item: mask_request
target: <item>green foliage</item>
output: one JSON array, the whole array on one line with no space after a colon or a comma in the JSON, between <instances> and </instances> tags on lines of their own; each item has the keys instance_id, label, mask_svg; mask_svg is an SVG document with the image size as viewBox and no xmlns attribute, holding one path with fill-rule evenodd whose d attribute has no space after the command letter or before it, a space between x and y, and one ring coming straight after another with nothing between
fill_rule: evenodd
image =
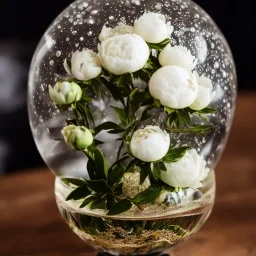
<instances>
[{"instance_id":1,"label":"green foliage","mask_svg":"<svg viewBox=\"0 0 256 256\"><path fill-rule=\"evenodd\" d=\"M127 199L122 199L124 200L121 200L114 204L108 212L108 215L117 215L127 211L131 208L133 204Z\"/></svg>"},{"instance_id":2,"label":"green foliage","mask_svg":"<svg viewBox=\"0 0 256 256\"><path fill-rule=\"evenodd\" d=\"M133 157L130 151L130 144L133 134L144 121L150 121L152 110L157 109L161 115L165 112L167 117L166 123L162 127L171 134L179 133L205 135L215 127L207 120L208 116L217 112L216 110L209 107L199 111L195 111L189 108L181 109L174 109L162 106L160 101L152 98L148 88L142 89L135 87L134 82L137 78L147 84L152 76L161 66L158 59L160 53L172 40L168 38L157 44L148 44L151 51L150 57L144 67L136 72L116 76L104 69L99 77L88 81L83 82L72 79L82 87L83 93L81 100L71 105L73 111L75 116L74 120L66 120L66 124L85 126L93 131L95 137L103 130L111 134L120 134L120 147L117 154L117 158L113 165L109 168L103 153L97 146L104 142L95 139L94 144L83 152L88 157L87 168L90 180L75 179L67 178L61 180L74 188L66 200L83 200L80 206L82 208L87 206L93 209L104 209L108 211L108 215L115 215L120 214L128 210L134 205L153 204L157 199L161 193L162 189L166 189L166 185L160 180L161 172L167 171L165 163L171 163L179 161L191 147L175 147L171 146L167 154L161 160L151 163L147 163ZM123 105L120 107L112 106L120 122L106 122L96 127L94 121L90 107L93 98L102 99L111 96ZM152 185L147 189L137 195L133 198L127 198L123 195L122 188L122 178L125 172L132 172L135 168L140 170L140 186L149 177ZM96 233L105 228L100 221L95 223L93 219L90 219L87 226L82 226L87 232ZM155 228L163 228L171 230L177 234L182 235L183 229L177 226L172 226L166 227L165 223L156 222ZM143 223L134 223L134 230L141 231ZM69 106L58 106L60 110L66 111ZM142 110L142 107L145 107L141 114L138 110ZM175 189L170 186L169 189Z\"/></svg>"},{"instance_id":3,"label":"green foliage","mask_svg":"<svg viewBox=\"0 0 256 256\"><path fill-rule=\"evenodd\" d=\"M70 193L66 200L68 201L71 200L77 200L87 197L90 193L90 192L86 185L81 185L83 186L80 186L74 190Z\"/></svg>"},{"instance_id":4,"label":"green foliage","mask_svg":"<svg viewBox=\"0 0 256 256\"><path fill-rule=\"evenodd\" d=\"M153 184L148 188L137 195L131 200L134 204L138 205L153 204L154 204L156 200L160 195L162 190L162 186L158 184Z\"/></svg>"},{"instance_id":5,"label":"green foliage","mask_svg":"<svg viewBox=\"0 0 256 256\"><path fill-rule=\"evenodd\" d=\"M179 148L170 148L168 152L162 160L164 162L171 163L179 161L186 153L190 148L191 150L191 147L181 147Z\"/></svg>"},{"instance_id":6,"label":"green foliage","mask_svg":"<svg viewBox=\"0 0 256 256\"><path fill-rule=\"evenodd\" d=\"M160 51L164 49L169 43L170 45L171 39L169 38L167 38L161 42L156 44L148 43L148 45L150 49L154 49L158 51Z\"/></svg>"},{"instance_id":7,"label":"green foliage","mask_svg":"<svg viewBox=\"0 0 256 256\"><path fill-rule=\"evenodd\" d=\"M103 130L105 130L109 132L110 133L114 133L116 134L124 132L124 129L118 125L112 122L106 122L98 126L94 129L95 135L96 135L102 131Z\"/></svg>"},{"instance_id":8,"label":"green foliage","mask_svg":"<svg viewBox=\"0 0 256 256\"><path fill-rule=\"evenodd\" d=\"M177 133L198 134L206 134L210 132L214 127L211 123L208 122L208 118L204 115L207 114L211 114L216 113L217 110L208 107L200 111L196 111L189 108L181 109L178 110L172 109L165 107L164 110L168 115L167 121L167 125L166 130L170 132L171 133ZM206 122L206 124L198 125L199 124L194 124L193 117L195 117L196 116L202 124Z\"/></svg>"}]
</instances>

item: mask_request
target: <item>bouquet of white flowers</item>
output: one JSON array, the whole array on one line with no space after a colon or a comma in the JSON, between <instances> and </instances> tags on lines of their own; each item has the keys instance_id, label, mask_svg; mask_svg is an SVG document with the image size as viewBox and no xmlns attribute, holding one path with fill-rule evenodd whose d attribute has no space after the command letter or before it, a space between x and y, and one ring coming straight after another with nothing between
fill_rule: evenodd
<instances>
[{"instance_id":1,"label":"bouquet of white flowers","mask_svg":"<svg viewBox=\"0 0 256 256\"><path fill-rule=\"evenodd\" d=\"M70 60L66 59L63 64L69 76L65 81L58 81L54 87L49 86L49 94L51 99L61 111L71 108L75 116L75 120L66 120L67 126L62 129L63 140L71 150L83 151L88 160L87 169L90 179L80 179L64 178L63 181L75 188L66 200L82 200L80 207L104 208L108 215L117 215L136 207L142 210L150 204L162 204L171 205L167 197L176 193L176 197L182 193L183 200L191 191L195 191L202 186L202 181L210 174L203 157L199 155L197 150L187 145L183 145L171 139L173 134L204 134L211 131L213 125L207 121L206 115L217 112L208 106L211 102L213 95L213 86L211 80L203 75L199 75L196 69L198 61L187 48L181 45L173 45L171 36L174 28L164 15L156 13L146 13L134 22L134 27L124 24L120 24L114 28L104 26L99 36L98 53L88 49L74 52ZM90 104L95 96L101 99L112 96L120 107L113 107L118 117L118 122L104 122L96 126L94 121ZM116 161L109 167L104 155L99 146L102 142L97 139L98 134L103 131L117 135L121 145L118 152ZM161 121L155 120L152 116L153 111L162 116ZM138 80L147 85L143 87L137 86ZM202 121L200 125L194 122L194 117ZM177 205L179 200L172 200L171 204Z\"/></svg>"}]
</instances>

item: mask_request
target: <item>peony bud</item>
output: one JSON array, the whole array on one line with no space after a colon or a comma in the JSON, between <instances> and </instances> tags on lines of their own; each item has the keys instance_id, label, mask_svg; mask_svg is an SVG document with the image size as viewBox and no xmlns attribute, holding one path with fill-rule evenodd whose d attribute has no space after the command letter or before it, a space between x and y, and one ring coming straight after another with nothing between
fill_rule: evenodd
<instances>
[{"instance_id":1,"label":"peony bud","mask_svg":"<svg viewBox=\"0 0 256 256\"><path fill-rule=\"evenodd\" d=\"M63 128L62 130L62 134L67 145L71 150L84 150L88 148L93 142L93 136L90 130L83 126L80 126L70 125L68 126Z\"/></svg>"},{"instance_id":2,"label":"peony bud","mask_svg":"<svg viewBox=\"0 0 256 256\"><path fill-rule=\"evenodd\" d=\"M169 149L170 143L170 139L169 134L165 131L163 131L157 126L148 125L144 129L140 129L134 132L132 139L130 143L130 149L132 154L137 158L143 161L148 162L153 162L159 160L164 157L167 153Z\"/></svg>"},{"instance_id":3,"label":"peony bud","mask_svg":"<svg viewBox=\"0 0 256 256\"><path fill-rule=\"evenodd\" d=\"M165 163L167 170L166 172L162 171L160 177L162 181L169 185L174 187L187 188L191 188L196 189L202 186L201 181L205 179L209 172L209 168L206 168L206 162L203 157L199 156L195 148L187 151L185 155L177 162L171 163Z\"/></svg>"},{"instance_id":4,"label":"peony bud","mask_svg":"<svg viewBox=\"0 0 256 256\"><path fill-rule=\"evenodd\" d=\"M151 78L149 82L149 90L152 97L160 101L162 105L171 108L176 109L180 109L188 107L195 101L197 95L198 87L197 81L195 75L182 68L175 66L165 66L156 71Z\"/></svg>"},{"instance_id":5,"label":"peony bud","mask_svg":"<svg viewBox=\"0 0 256 256\"><path fill-rule=\"evenodd\" d=\"M189 71L191 71L195 68L197 64L197 60L186 47L180 46L176 46L172 47L169 43L162 52L161 50L161 52L159 56L159 61L162 66L177 66L185 69Z\"/></svg>"},{"instance_id":6,"label":"peony bud","mask_svg":"<svg viewBox=\"0 0 256 256\"><path fill-rule=\"evenodd\" d=\"M69 82L63 81L65 82L57 82L53 89L50 85L49 88L49 94L51 99L55 104L62 105L67 105L71 104L80 100L82 96L82 91L79 85L73 82Z\"/></svg>"},{"instance_id":7,"label":"peony bud","mask_svg":"<svg viewBox=\"0 0 256 256\"><path fill-rule=\"evenodd\" d=\"M150 13L146 13L137 20L135 22L134 27L135 33L141 36L146 42L151 43L159 43L166 39L166 38L170 38L171 35L173 31L173 27L172 27L170 22L166 23L166 19L164 15L156 13L148 12Z\"/></svg>"},{"instance_id":8,"label":"peony bud","mask_svg":"<svg viewBox=\"0 0 256 256\"><path fill-rule=\"evenodd\" d=\"M213 96L213 91L212 93L213 87L211 79L208 78L203 75L204 76L199 77L199 75L195 72L198 82L199 87L197 95L195 100L191 106L190 107L191 109L199 111L205 108L209 105L211 101Z\"/></svg>"},{"instance_id":9,"label":"peony bud","mask_svg":"<svg viewBox=\"0 0 256 256\"><path fill-rule=\"evenodd\" d=\"M101 64L99 59L97 55L94 51L90 50L84 50L80 52L76 51L72 56L71 61L71 70L68 66L66 61L65 59L64 66L67 72L74 76L77 80L86 81L90 80L97 77L101 74L102 70Z\"/></svg>"},{"instance_id":10,"label":"peony bud","mask_svg":"<svg viewBox=\"0 0 256 256\"><path fill-rule=\"evenodd\" d=\"M140 36L132 34L126 34L124 35L119 35L111 37L104 41L99 46L99 53L102 64L107 70L113 74L117 75L121 75L127 73L132 73L137 71L143 68L148 60L150 53L148 45L145 42Z\"/></svg>"}]
</instances>

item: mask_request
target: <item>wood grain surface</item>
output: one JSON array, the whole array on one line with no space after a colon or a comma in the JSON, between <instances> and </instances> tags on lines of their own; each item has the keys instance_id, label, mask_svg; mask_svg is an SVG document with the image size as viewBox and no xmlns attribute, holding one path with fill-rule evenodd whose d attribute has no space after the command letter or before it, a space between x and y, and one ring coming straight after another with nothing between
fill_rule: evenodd
<instances>
[{"instance_id":1,"label":"wood grain surface","mask_svg":"<svg viewBox=\"0 0 256 256\"><path fill-rule=\"evenodd\" d=\"M256 94L250 93L239 95L234 124L226 150L216 170L217 182L217 194L216 203L212 214L208 221L199 232L172 250L172 255L177 256L256 256L256 137ZM0 256L94 256L94 250L90 248L75 235L63 221L56 207L53 193L54 177L49 170L32 170L13 175L0 178Z\"/></svg>"}]
</instances>

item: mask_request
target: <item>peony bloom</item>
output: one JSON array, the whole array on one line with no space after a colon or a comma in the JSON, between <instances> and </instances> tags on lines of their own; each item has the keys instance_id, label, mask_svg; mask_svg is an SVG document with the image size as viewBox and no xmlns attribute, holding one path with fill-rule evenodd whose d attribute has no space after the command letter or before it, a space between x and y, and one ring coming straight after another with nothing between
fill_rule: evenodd
<instances>
[{"instance_id":1,"label":"peony bloom","mask_svg":"<svg viewBox=\"0 0 256 256\"><path fill-rule=\"evenodd\" d=\"M113 74L117 75L121 75L127 73L132 73L137 71L143 68L148 60L150 53L148 45L145 42L140 36L132 34L127 34L123 35L119 35L111 37L104 41L102 43L99 47L99 53L102 64L107 70Z\"/></svg>"},{"instance_id":2,"label":"peony bloom","mask_svg":"<svg viewBox=\"0 0 256 256\"><path fill-rule=\"evenodd\" d=\"M100 61L97 55L94 51L90 50L84 50L80 52L76 51L72 56L71 61L71 69L67 66L67 62L65 59L64 66L65 68L68 73L74 76L77 80L86 81L90 80L97 77L101 74L102 69Z\"/></svg>"},{"instance_id":3,"label":"peony bloom","mask_svg":"<svg viewBox=\"0 0 256 256\"><path fill-rule=\"evenodd\" d=\"M211 101L213 96L213 91L212 93L213 87L211 79L208 78L203 75L200 78L196 71L195 73L196 77L197 77L198 83L199 86L197 95L195 100L191 106L190 107L191 109L196 110L201 110L205 108L209 105Z\"/></svg>"},{"instance_id":4,"label":"peony bloom","mask_svg":"<svg viewBox=\"0 0 256 256\"><path fill-rule=\"evenodd\" d=\"M109 28L105 26L103 26L102 30L99 36L99 39L101 42L111 37L123 34L134 34L134 28L131 26L124 24L120 23L119 25L114 28Z\"/></svg>"},{"instance_id":5,"label":"peony bloom","mask_svg":"<svg viewBox=\"0 0 256 256\"><path fill-rule=\"evenodd\" d=\"M68 126L63 128L62 130L62 134L67 145L71 150L84 150L88 148L93 142L93 136L90 130L83 126L80 126L70 125Z\"/></svg>"},{"instance_id":6,"label":"peony bloom","mask_svg":"<svg viewBox=\"0 0 256 256\"><path fill-rule=\"evenodd\" d=\"M133 135L130 144L130 148L131 152L134 156L135 157L143 161L148 162L153 162L162 159L167 153L169 149L170 143L170 139L169 135L166 131L162 131L158 126L154 126L150 125L142 129L137 130Z\"/></svg>"},{"instance_id":7,"label":"peony bloom","mask_svg":"<svg viewBox=\"0 0 256 256\"><path fill-rule=\"evenodd\" d=\"M49 86L49 94L51 99L55 104L62 105L67 105L71 104L80 100L82 96L82 91L79 85L73 82L69 82L63 81L65 82L57 82L54 87L53 89L52 86Z\"/></svg>"},{"instance_id":8,"label":"peony bloom","mask_svg":"<svg viewBox=\"0 0 256 256\"><path fill-rule=\"evenodd\" d=\"M198 86L196 78L192 73L184 69L177 66L165 66L156 71L151 78L149 82L149 90L152 97L160 101L162 105L171 108L176 109L180 109L188 107L195 101L197 94L198 90Z\"/></svg>"},{"instance_id":9,"label":"peony bloom","mask_svg":"<svg viewBox=\"0 0 256 256\"><path fill-rule=\"evenodd\" d=\"M170 22L166 23L166 19L164 15L156 13L148 12L150 13L146 13L137 20L135 22L134 27L135 33L141 36L146 42L151 43L159 43L166 39L166 38L170 38L171 35L173 31L173 27L172 27Z\"/></svg>"},{"instance_id":10,"label":"peony bloom","mask_svg":"<svg viewBox=\"0 0 256 256\"><path fill-rule=\"evenodd\" d=\"M167 170L167 172L161 171L161 180L165 183L169 185L174 187L187 188L192 188L196 189L202 186L201 181L207 177L209 172L209 168L206 168L206 162L203 157L199 156L195 148L187 151L185 155L177 162L171 163L165 163Z\"/></svg>"},{"instance_id":11,"label":"peony bloom","mask_svg":"<svg viewBox=\"0 0 256 256\"><path fill-rule=\"evenodd\" d=\"M176 46L172 47L169 43L160 54L159 57L159 61L162 66L178 66L185 69L189 71L191 71L195 68L197 64L197 60L186 47L180 46Z\"/></svg>"}]
</instances>

